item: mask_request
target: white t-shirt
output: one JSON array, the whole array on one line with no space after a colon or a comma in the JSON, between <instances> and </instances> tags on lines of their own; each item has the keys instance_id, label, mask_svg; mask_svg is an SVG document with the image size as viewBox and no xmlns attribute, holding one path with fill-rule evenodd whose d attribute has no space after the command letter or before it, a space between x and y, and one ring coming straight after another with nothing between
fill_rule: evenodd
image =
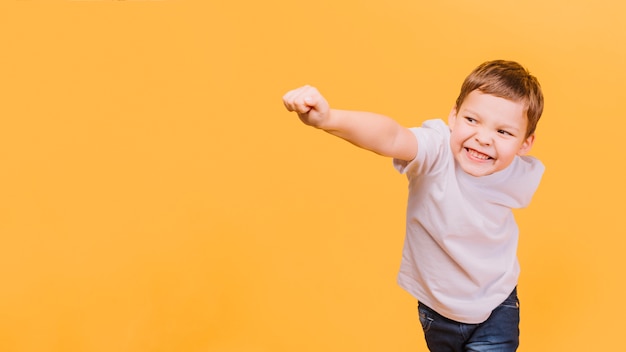
<instances>
[{"instance_id":1,"label":"white t-shirt","mask_svg":"<svg viewBox=\"0 0 626 352\"><path fill-rule=\"evenodd\" d=\"M511 209L527 206L537 188L544 170L543 163L532 157L516 157L510 166L503 170L487 176L475 177L464 172L456 163L450 148L450 130L442 120L428 120L421 127L411 129L418 140L418 155L410 162L394 159L394 165L398 171L407 175L409 182L409 193L406 223L406 234L398 284L419 300L445 317L464 323L479 323L485 321L493 310L508 297L517 284L520 269L516 254L518 241L518 228Z\"/></svg>"}]
</instances>

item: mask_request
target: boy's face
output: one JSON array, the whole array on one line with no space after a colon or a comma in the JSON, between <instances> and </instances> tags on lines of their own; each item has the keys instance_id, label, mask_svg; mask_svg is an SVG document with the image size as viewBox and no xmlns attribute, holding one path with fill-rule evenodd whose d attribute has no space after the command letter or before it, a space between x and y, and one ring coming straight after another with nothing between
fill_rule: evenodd
<instances>
[{"instance_id":1,"label":"boy's face","mask_svg":"<svg viewBox=\"0 0 626 352\"><path fill-rule=\"evenodd\" d=\"M487 94L474 90L466 97L461 106L451 111L449 118L449 126L451 130L451 138L450 143L452 151L456 160L465 172L475 177L488 175L502 170L511 164L516 155L523 155L529 151L534 141L534 134L526 138L527 126L527 121L524 104Z\"/></svg>"}]
</instances>

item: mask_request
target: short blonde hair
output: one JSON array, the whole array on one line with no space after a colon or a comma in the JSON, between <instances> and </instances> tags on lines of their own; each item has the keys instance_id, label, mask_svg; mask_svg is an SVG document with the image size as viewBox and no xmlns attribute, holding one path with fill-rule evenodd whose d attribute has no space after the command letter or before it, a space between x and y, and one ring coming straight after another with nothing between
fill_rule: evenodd
<instances>
[{"instance_id":1,"label":"short blonde hair","mask_svg":"<svg viewBox=\"0 0 626 352\"><path fill-rule=\"evenodd\" d=\"M473 70L467 77L462 85L460 93L456 101L456 108L459 109L468 94L475 90L516 102L521 102L525 104L525 110L528 121L528 125L526 133L526 137L531 136L535 131L538 122L542 114L544 103L541 87L537 79L526 69L518 63L513 61L495 60L483 63Z\"/></svg>"}]
</instances>

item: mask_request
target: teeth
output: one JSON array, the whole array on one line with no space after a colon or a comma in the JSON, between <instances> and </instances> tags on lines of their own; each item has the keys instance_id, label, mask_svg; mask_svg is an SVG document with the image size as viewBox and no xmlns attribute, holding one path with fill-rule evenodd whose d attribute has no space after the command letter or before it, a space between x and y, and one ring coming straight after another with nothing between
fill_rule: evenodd
<instances>
[{"instance_id":1,"label":"teeth","mask_svg":"<svg viewBox=\"0 0 626 352\"><path fill-rule=\"evenodd\" d=\"M472 149L470 149L468 148L467 150L472 157L483 160L487 160L491 158L489 156L478 152Z\"/></svg>"}]
</instances>

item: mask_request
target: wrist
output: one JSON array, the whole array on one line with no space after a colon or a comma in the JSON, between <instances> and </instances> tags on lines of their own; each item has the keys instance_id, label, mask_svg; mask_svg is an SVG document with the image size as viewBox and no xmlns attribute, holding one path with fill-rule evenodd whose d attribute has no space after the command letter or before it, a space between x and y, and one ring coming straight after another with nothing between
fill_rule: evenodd
<instances>
[{"instance_id":1,"label":"wrist","mask_svg":"<svg viewBox=\"0 0 626 352\"><path fill-rule=\"evenodd\" d=\"M330 131L338 129L339 123L341 120L344 111L340 110L333 109L329 109L326 114L323 114L324 118L320 119L318 123L315 127L326 131Z\"/></svg>"}]
</instances>

